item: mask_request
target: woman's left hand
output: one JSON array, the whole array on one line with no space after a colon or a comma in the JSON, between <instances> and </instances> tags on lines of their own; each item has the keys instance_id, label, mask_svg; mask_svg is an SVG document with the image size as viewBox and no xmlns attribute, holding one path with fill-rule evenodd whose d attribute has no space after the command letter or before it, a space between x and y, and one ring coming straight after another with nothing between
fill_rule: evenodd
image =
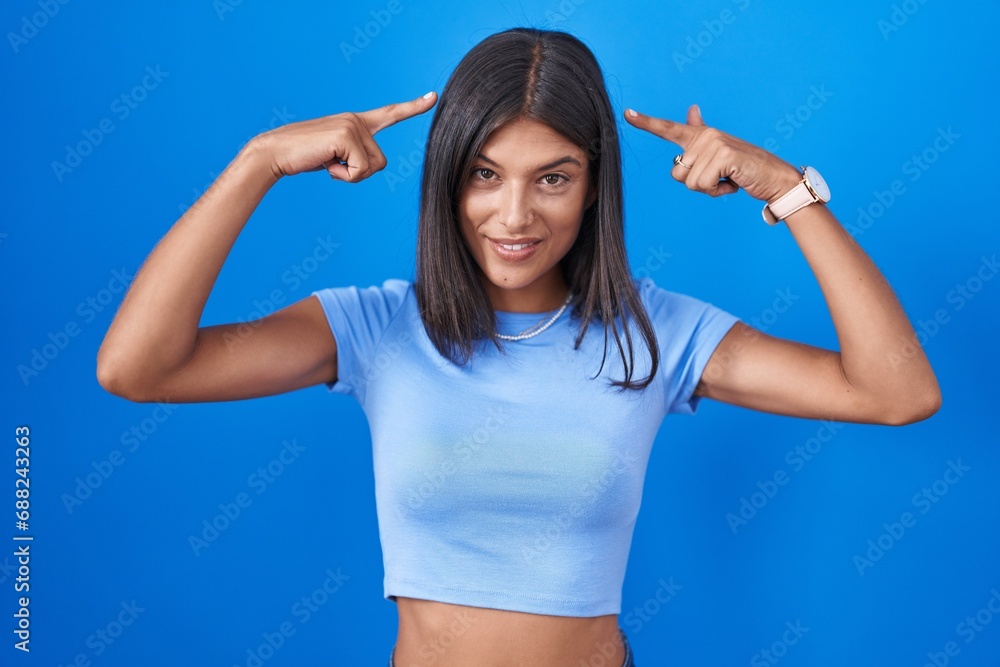
<instances>
[{"instance_id":1,"label":"woman's left hand","mask_svg":"<svg viewBox=\"0 0 1000 667\"><path fill-rule=\"evenodd\" d=\"M683 150L680 163L672 165L671 176L691 189L715 197L735 193L741 188L756 199L770 203L796 186L803 178L796 168L769 152L747 142L705 125L697 105L692 105L687 112L687 124L651 117L631 110L625 111L625 118L632 125L680 146Z\"/></svg>"}]
</instances>

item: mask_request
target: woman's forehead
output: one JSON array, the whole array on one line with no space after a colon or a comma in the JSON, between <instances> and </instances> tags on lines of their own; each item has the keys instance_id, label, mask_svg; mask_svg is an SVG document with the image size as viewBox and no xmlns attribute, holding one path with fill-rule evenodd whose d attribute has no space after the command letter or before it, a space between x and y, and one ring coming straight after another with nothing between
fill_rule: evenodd
<instances>
[{"instance_id":1,"label":"woman's forehead","mask_svg":"<svg viewBox=\"0 0 1000 667\"><path fill-rule=\"evenodd\" d=\"M496 161L501 159L514 160L519 162L544 160L548 155L554 160L568 154L582 162L587 158L585 152L569 139L548 125L534 119L518 118L499 127L490 134L479 153Z\"/></svg>"}]
</instances>

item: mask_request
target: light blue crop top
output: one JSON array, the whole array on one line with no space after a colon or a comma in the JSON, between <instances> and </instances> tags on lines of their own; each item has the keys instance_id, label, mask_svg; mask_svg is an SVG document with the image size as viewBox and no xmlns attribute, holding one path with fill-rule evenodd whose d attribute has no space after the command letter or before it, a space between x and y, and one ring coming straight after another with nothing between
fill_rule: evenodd
<instances>
[{"instance_id":1,"label":"light blue crop top","mask_svg":"<svg viewBox=\"0 0 1000 667\"><path fill-rule=\"evenodd\" d=\"M624 575L652 443L666 413L694 414L701 397L692 395L706 363L723 336L740 319L708 303L657 287L648 277L635 282L654 327L662 353L656 379L646 390L619 392L607 379L623 379L622 361L610 333L605 367L597 380L590 380L600 366L604 340L602 324L593 322L579 350L572 349L579 325L566 311L552 327L533 338L506 344L510 354L503 358L492 344L483 344L469 366L457 366L440 355L425 333L411 282L390 278L380 286L330 288L316 291L337 344L338 379L327 388L358 399L369 421L373 450L377 518L384 562L384 598L394 601L397 595L464 605L554 615L586 617L620 613ZM499 333L515 334L541 321L543 314L497 312ZM635 334L635 381L647 377L650 360L642 338Z\"/></svg>"}]
</instances>

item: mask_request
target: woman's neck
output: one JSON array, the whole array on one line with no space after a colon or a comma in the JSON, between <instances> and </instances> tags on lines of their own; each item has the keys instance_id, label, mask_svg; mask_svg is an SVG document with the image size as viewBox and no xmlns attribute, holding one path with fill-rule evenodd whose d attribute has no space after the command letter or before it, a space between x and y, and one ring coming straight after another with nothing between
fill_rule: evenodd
<instances>
[{"instance_id":1,"label":"woman's neck","mask_svg":"<svg viewBox=\"0 0 1000 667\"><path fill-rule=\"evenodd\" d=\"M484 285L494 310L506 312L525 313L543 313L558 309L563 305L568 294L568 288L559 268L555 266L555 270L524 287L513 289L500 287L483 277Z\"/></svg>"}]
</instances>

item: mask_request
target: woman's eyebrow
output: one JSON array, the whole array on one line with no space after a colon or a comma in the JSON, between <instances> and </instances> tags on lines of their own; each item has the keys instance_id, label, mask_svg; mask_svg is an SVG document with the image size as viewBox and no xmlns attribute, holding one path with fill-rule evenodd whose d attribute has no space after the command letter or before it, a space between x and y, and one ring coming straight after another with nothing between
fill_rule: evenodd
<instances>
[{"instance_id":1,"label":"woman's eyebrow","mask_svg":"<svg viewBox=\"0 0 1000 667\"><path fill-rule=\"evenodd\" d=\"M582 168L582 164L576 158L567 155L554 161L539 167L536 171L548 170L565 163L572 163ZM494 166L501 167L498 163L487 157L481 153L477 153L476 157L481 159L489 163Z\"/></svg>"}]
</instances>

